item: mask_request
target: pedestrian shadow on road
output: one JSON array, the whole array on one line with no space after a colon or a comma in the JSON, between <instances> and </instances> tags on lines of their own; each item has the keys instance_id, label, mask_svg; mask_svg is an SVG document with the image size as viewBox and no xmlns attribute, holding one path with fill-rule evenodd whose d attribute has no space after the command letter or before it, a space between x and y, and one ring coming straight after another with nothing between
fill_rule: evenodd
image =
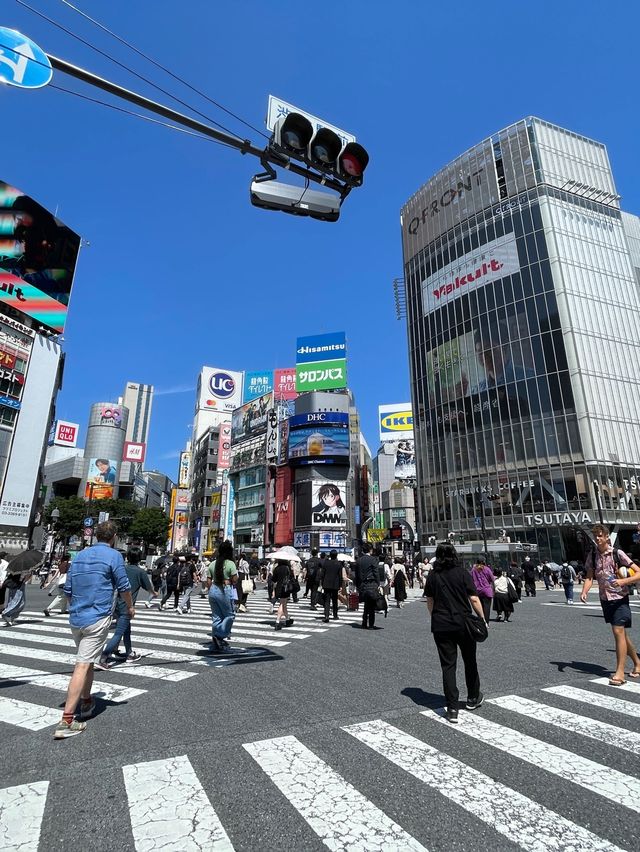
<instances>
[{"instance_id":1,"label":"pedestrian shadow on road","mask_svg":"<svg viewBox=\"0 0 640 852\"><path fill-rule=\"evenodd\" d=\"M429 708L438 708L442 707L443 701L443 697L441 693L431 693L426 691L421 688L413 687L408 687L400 691L402 695L408 697L417 705Z\"/></svg>"},{"instance_id":2,"label":"pedestrian shadow on road","mask_svg":"<svg viewBox=\"0 0 640 852\"><path fill-rule=\"evenodd\" d=\"M598 664L580 661L565 662L557 661L549 661L551 665L556 665L559 672L564 672L567 668L582 672L587 674L591 674L599 676L610 676L610 669L604 667Z\"/></svg>"}]
</instances>

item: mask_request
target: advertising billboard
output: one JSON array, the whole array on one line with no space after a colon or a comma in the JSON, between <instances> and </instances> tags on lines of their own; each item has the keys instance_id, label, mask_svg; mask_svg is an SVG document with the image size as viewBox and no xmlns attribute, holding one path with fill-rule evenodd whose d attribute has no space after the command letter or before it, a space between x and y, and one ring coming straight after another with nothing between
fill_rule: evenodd
<instances>
[{"instance_id":1,"label":"advertising billboard","mask_svg":"<svg viewBox=\"0 0 640 852\"><path fill-rule=\"evenodd\" d=\"M231 412L242 405L243 374L241 372L224 370L219 368L203 367L198 380L198 408L200 409L224 412Z\"/></svg>"},{"instance_id":2,"label":"advertising billboard","mask_svg":"<svg viewBox=\"0 0 640 852\"><path fill-rule=\"evenodd\" d=\"M180 488L188 488L190 483L191 457L191 451L184 451L180 453L179 468L178 484Z\"/></svg>"},{"instance_id":3,"label":"advertising billboard","mask_svg":"<svg viewBox=\"0 0 640 852\"><path fill-rule=\"evenodd\" d=\"M85 489L85 498L91 500L109 499L113 498L114 486L117 480L117 471L118 461L106 458L93 458L90 460Z\"/></svg>"},{"instance_id":4,"label":"advertising billboard","mask_svg":"<svg viewBox=\"0 0 640 852\"><path fill-rule=\"evenodd\" d=\"M296 357L296 365L313 362L340 359L346 359L346 336L344 331L326 334L302 337L297 338Z\"/></svg>"},{"instance_id":5,"label":"advertising billboard","mask_svg":"<svg viewBox=\"0 0 640 852\"><path fill-rule=\"evenodd\" d=\"M285 400L294 400L298 395L295 388L296 380L296 370L294 366L290 368L278 369L274 370L274 381L273 386L274 398L276 401Z\"/></svg>"},{"instance_id":6,"label":"advertising billboard","mask_svg":"<svg viewBox=\"0 0 640 852\"><path fill-rule=\"evenodd\" d=\"M80 245L80 237L34 200L16 188L0 180L0 301L30 317L40 324L61 334L64 330L76 263Z\"/></svg>"},{"instance_id":7,"label":"advertising billboard","mask_svg":"<svg viewBox=\"0 0 640 852\"><path fill-rule=\"evenodd\" d=\"M379 417L380 439L383 442L404 439L413 439L413 416L411 402L399 404L382 405L378 407Z\"/></svg>"},{"instance_id":8,"label":"advertising billboard","mask_svg":"<svg viewBox=\"0 0 640 852\"><path fill-rule=\"evenodd\" d=\"M123 416L122 407L118 405L106 404L101 407L99 414L99 426L112 426L117 428L121 428Z\"/></svg>"},{"instance_id":9,"label":"advertising billboard","mask_svg":"<svg viewBox=\"0 0 640 852\"><path fill-rule=\"evenodd\" d=\"M175 503L175 507L176 511L188 511L190 506L190 494L188 489L179 488L176 492Z\"/></svg>"},{"instance_id":10,"label":"advertising billboard","mask_svg":"<svg viewBox=\"0 0 640 852\"><path fill-rule=\"evenodd\" d=\"M146 453L146 443L142 442L135 442L125 441L123 451L123 461L144 464Z\"/></svg>"},{"instance_id":11,"label":"advertising billboard","mask_svg":"<svg viewBox=\"0 0 640 852\"><path fill-rule=\"evenodd\" d=\"M272 402L272 395L269 393L235 410L232 415L231 426L231 440L234 445L240 442L267 433L267 414Z\"/></svg>"},{"instance_id":12,"label":"advertising billboard","mask_svg":"<svg viewBox=\"0 0 640 852\"><path fill-rule=\"evenodd\" d=\"M217 464L217 470L222 471L230 468L231 454L231 440L232 426L230 422L226 422L221 424L219 432Z\"/></svg>"},{"instance_id":13,"label":"advertising billboard","mask_svg":"<svg viewBox=\"0 0 640 852\"><path fill-rule=\"evenodd\" d=\"M261 396L270 393L273 389L273 371L268 370L264 371L257 371L245 372L244 377L244 385L243 402L246 403L254 400Z\"/></svg>"},{"instance_id":14,"label":"advertising billboard","mask_svg":"<svg viewBox=\"0 0 640 852\"><path fill-rule=\"evenodd\" d=\"M79 424L60 420L56 420L53 426L51 443L58 446L62 446L74 448L77 446L77 442L79 429Z\"/></svg>"},{"instance_id":15,"label":"advertising billboard","mask_svg":"<svg viewBox=\"0 0 640 852\"><path fill-rule=\"evenodd\" d=\"M395 456L394 475L396 480L416 479L416 467L414 441L409 439L404 439L406 440L387 442L393 446Z\"/></svg>"},{"instance_id":16,"label":"advertising billboard","mask_svg":"<svg viewBox=\"0 0 640 852\"><path fill-rule=\"evenodd\" d=\"M346 527L347 516L346 509L346 485L344 481L337 482L313 481L312 486L311 527Z\"/></svg>"},{"instance_id":17,"label":"advertising billboard","mask_svg":"<svg viewBox=\"0 0 640 852\"><path fill-rule=\"evenodd\" d=\"M221 509L222 485L212 489L211 496L211 505L210 526L212 530L219 530L221 525Z\"/></svg>"},{"instance_id":18,"label":"advertising billboard","mask_svg":"<svg viewBox=\"0 0 640 852\"><path fill-rule=\"evenodd\" d=\"M296 365L296 389L298 393L344 388L347 384L346 373L346 359L328 361L321 361Z\"/></svg>"},{"instance_id":19,"label":"advertising billboard","mask_svg":"<svg viewBox=\"0 0 640 852\"><path fill-rule=\"evenodd\" d=\"M266 455L267 464L273 464L277 461L278 455L278 412L274 407L268 410L267 419Z\"/></svg>"},{"instance_id":20,"label":"advertising billboard","mask_svg":"<svg viewBox=\"0 0 640 852\"><path fill-rule=\"evenodd\" d=\"M324 464L339 463L348 464L350 444L350 436L349 429L333 425L311 425L293 429L290 423L288 441L288 461L293 464Z\"/></svg>"}]
</instances>

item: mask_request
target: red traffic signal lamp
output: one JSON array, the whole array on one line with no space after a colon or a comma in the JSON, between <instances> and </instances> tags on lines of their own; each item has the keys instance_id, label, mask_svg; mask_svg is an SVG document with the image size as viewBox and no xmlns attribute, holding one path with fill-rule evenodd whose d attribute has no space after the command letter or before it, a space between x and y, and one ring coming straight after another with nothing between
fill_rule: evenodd
<instances>
[{"instance_id":1,"label":"red traffic signal lamp","mask_svg":"<svg viewBox=\"0 0 640 852\"><path fill-rule=\"evenodd\" d=\"M270 147L294 159L301 160L314 169L332 176L351 187L361 186L363 180L363 175L369 161L369 156L363 146L355 142L347 142L330 127L321 126L315 131L311 121L303 113L289 112L286 116L280 117L274 126Z\"/></svg>"}]
</instances>

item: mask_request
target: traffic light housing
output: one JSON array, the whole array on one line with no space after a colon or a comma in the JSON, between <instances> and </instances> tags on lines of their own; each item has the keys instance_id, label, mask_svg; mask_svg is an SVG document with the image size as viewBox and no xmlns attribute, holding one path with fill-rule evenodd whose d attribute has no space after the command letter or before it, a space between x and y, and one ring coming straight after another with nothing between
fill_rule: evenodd
<instances>
[{"instance_id":1,"label":"traffic light housing","mask_svg":"<svg viewBox=\"0 0 640 852\"><path fill-rule=\"evenodd\" d=\"M332 129L322 126L315 129L307 117L301 113L291 112L277 120L269 147L292 158L303 161L312 168L353 187L362 185L364 172L369 162L369 156L363 146L355 142L347 142Z\"/></svg>"}]
</instances>

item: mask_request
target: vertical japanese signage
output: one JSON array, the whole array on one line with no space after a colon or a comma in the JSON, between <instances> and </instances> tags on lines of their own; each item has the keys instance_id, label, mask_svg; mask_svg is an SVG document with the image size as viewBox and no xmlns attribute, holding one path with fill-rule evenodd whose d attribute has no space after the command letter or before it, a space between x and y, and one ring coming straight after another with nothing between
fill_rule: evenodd
<instances>
[{"instance_id":1,"label":"vertical japanese signage","mask_svg":"<svg viewBox=\"0 0 640 852\"><path fill-rule=\"evenodd\" d=\"M267 415L266 459L268 464L273 464L277 461L278 455L278 413L276 409L270 409Z\"/></svg>"},{"instance_id":2,"label":"vertical japanese signage","mask_svg":"<svg viewBox=\"0 0 640 852\"><path fill-rule=\"evenodd\" d=\"M219 432L217 466L219 472L228 469L230 465L231 453L231 422L226 422L221 424Z\"/></svg>"},{"instance_id":3,"label":"vertical japanese signage","mask_svg":"<svg viewBox=\"0 0 640 852\"><path fill-rule=\"evenodd\" d=\"M184 451L180 453L178 484L180 488L188 488L190 481L191 457L191 451Z\"/></svg>"},{"instance_id":4,"label":"vertical japanese signage","mask_svg":"<svg viewBox=\"0 0 640 852\"><path fill-rule=\"evenodd\" d=\"M296 350L296 389L297 393L335 389L340 389L346 387L346 337L344 331L335 333L298 338Z\"/></svg>"}]
</instances>

